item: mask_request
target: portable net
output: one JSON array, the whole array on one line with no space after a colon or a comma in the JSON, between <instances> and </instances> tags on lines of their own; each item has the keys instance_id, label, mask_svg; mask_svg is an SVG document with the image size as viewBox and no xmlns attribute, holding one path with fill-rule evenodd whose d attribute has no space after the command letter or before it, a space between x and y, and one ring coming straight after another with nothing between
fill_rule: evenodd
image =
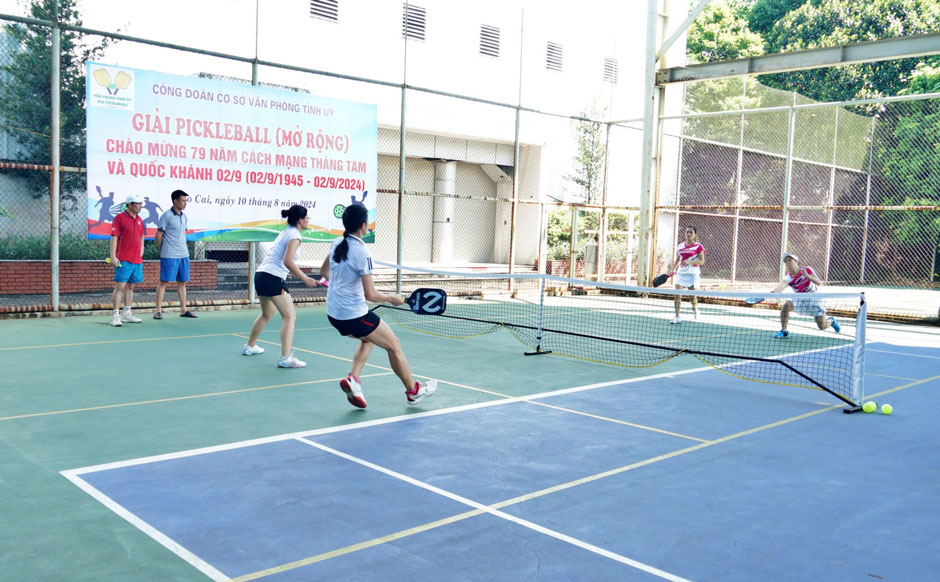
<instances>
[{"instance_id":1,"label":"portable net","mask_svg":"<svg viewBox=\"0 0 940 582\"><path fill-rule=\"evenodd\" d=\"M730 375L755 381L825 390L855 408L863 398L862 384L865 312L864 295L858 293L768 294L696 291L624 286L531 273L515 275L437 271L378 263L376 286L384 292L394 292L401 269L401 292L406 295L420 287L444 288L448 295L446 312L442 315L416 315L407 307L379 306L381 316L406 328L447 338L468 338L504 329L532 350L529 354L549 353L627 367L651 367L686 353ZM780 308L784 301L794 302L788 324L789 337L782 339L773 337L781 329ZM818 329L817 316L824 322L833 316L841 327L840 333ZM681 324L673 324L675 296L682 295ZM699 315L695 317L689 300L697 298ZM744 300L755 296L765 300L753 306Z\"/></svg>"}]
</instances>

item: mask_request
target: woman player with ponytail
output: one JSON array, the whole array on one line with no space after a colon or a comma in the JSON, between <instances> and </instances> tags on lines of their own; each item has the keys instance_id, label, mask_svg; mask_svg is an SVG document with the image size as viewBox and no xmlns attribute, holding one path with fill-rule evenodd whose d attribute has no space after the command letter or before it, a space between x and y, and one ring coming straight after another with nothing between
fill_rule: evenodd
<instances>
[{"instance_id":1,"label":"woman player with ponytail","mask_svg":"<svg viewBox=\"0 0 940 582\"><path fill-rule=\"evenodd\" d=\"M375 289L371 254L361 239L368 229L368 212L363 204L354 203L346 207L342 217L344 228L343 237L335 240L321 267L321 275L329 281L326 309L329 321L340 334L358 339L359 343L354 354L351 373L339 383L350 404L359 408L366 408L359 377L373 346L377 345L387 351L390 365L404 385L408 404L413 405L436 392L436 381L415 382L399 340L390 327L368 308L367 301L401 306L405 298L395 294L385 294Z\"/></svg>"},{"instance_id":2,"label":"woman player with ponytail","mask_svg":"<svg viewBox=\"0 0 940 582\"><path fill-rule=\"evenodd\" d=\"M281 355L277 363L278 367L289 368L298 368L306 366L305 362L298 360L291 351L296 319L296 314L292 298L286 285L286 278L290 272L308 287L317 286L317 282L302 272L296 264L297 254L302 237L301 232L308 227L309 221L306 207L294 205L281 212L282 217L287 219L288 225L277 237L272 248L257 269L254 279L255 288L260 302L261 312L252 325L248 342L243 348L243 355L249 356L263 353L264 349L256 345L258 337L276 310L281 314L282 324L280 332L281 346Z\"/></svg>"}]
</instances>

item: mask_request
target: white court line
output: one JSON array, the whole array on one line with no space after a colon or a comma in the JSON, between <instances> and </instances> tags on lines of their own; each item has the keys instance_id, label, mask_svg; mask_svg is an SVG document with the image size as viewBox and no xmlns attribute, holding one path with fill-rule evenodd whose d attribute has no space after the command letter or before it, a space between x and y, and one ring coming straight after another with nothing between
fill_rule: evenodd
<instances>
[{"instance_id":1,"label":"white court line","mask_svg":"<svg viewBox=\"0 0 940 582\"><path fill-rule=\"evenodd\" d=\"M866 351L906 356L912 357L916 357L934 359L940 359L940 356L935 356L919 354L912 354L901 352L897 352L885 350L880 350L876 349L866 348ZM873 342L876 343L883 343L881 342Z\"/></svg>"},{"instance_id":2,"label":"white court line","mask_svg":"<svg viewBox=\"0 0 940 582\"><path fill-rule=\"evenodd\" d=\"M495 400L424 412L407 414L338 426L288 433L212 446L95 465L61 471L64 476L76 475L139 465L212 453L306 437L358 429L417 419L461 412L494 406L499 406L616 385L627 384L711 370L710 365L698 368L622 380L616 380L568 388L525 396L503 398ZM424 378L429 377L417 375Z\"/></svg>"},{"instance_id":3,"label":"white court line","mask_svg":"<svg viewBox=\"0 0 940 582\"><path fill-rule=\"evenodd\" d=\"M550 529L485 505L389 469L309 440L305 438L297 438L302 442L326 452L426 490L494 516L567 543L582 549L608 558L672 582L690 582L689 580L647 564L640 562Z\"/></svg>"},{"instance_id":4,"label":"white court line","mask_svg":"<svg viewBox=\"0 0 940 582\"><path fill-rule=\"evenodd\" d=\"M98 490L75 474L64 470L62 474L74 484L112 511L149 536L216 582L223 582L231 579L172 539L164 534L112 499Z\"/></svg>"}]
</instances>

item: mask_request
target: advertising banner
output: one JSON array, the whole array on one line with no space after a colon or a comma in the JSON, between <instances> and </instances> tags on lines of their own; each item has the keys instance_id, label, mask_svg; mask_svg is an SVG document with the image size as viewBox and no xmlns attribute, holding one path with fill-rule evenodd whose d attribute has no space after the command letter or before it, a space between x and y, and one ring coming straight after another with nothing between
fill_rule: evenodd
<instances>
[{"instance_id":1,"label":"advertising banner","mask_svg":"<svg viewBox=\"0 0 940 582\"><path fill-rule=\"evenodd\" d=\"M188 240L237 241L271 241L287 226L279 212L296 203L307 207L311 225L303 234L305 240L331 241L343 232L341 214L348 204L361 201L368 209L371 229L365 240L374 242L377 166L377 114L376 105L344 101L295 92L88 62L86 78L88 238L109 238L112 218L121 211L128 195L135 194L145 197L141 213L148 239L154 236L159 215L171 209L171 192L183 189L190 197L186 211L189 227Z\"/></svg>"}]
</instances>

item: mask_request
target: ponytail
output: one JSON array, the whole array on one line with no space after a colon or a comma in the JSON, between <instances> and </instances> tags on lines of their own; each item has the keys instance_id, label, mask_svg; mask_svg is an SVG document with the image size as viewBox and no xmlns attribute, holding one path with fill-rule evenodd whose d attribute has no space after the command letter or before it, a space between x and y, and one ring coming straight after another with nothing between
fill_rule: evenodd
<instances>
[{"instance_id":1,"label":"ponytail","mask_svg":"<svg viewBox=\"0 0 940 582\"><path fill-rule=\"evenodd\" d=\"M292 205L289 209L281 210L281 217L286 218L289 225L296 227L298 221L306 217L307 215L307 211L306 207L299 205Z\"/></svg>"},{"instance_id":2,"label":"ponytail","mask_svg":"<svg viewBox=\"0 0 940 582\"><path fill-rule=\"evenodd\" d=\"M333 261L337 263L341 263L347 259L349 247L348 236L352 233L359 231L363 224L367 222L368 218L368 211L365 206L359 203L352 203L343 212L342 219L344 226L343 241L338 244L334 252Z\"/></svg>"}]
</instances>

